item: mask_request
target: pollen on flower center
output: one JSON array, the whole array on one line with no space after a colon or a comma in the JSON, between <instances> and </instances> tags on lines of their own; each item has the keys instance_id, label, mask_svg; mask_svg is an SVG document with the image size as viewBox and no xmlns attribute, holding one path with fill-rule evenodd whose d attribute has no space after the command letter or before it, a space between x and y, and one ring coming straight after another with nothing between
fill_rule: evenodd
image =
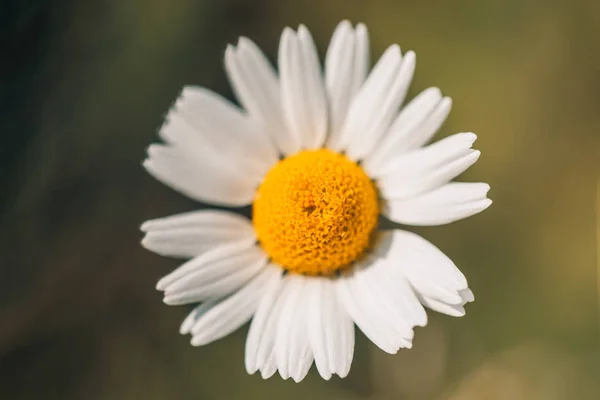
<instances>
[{"instance_id":1,"label":"pollen on flower center","mask_svg":"<svg viewBox=\"0 0 600 400\"><path fill-rule=\"evenodd\" d=\"M279 162L266 175L257 192L253 205L253 222L260 244L273 260L291 272L313 275L330 275L348 266L360 256L369 245L372 234L376 226L379 211L376 188L359 165L342 155L326 149L302 151Z\"/></svg>"}]
</instances>

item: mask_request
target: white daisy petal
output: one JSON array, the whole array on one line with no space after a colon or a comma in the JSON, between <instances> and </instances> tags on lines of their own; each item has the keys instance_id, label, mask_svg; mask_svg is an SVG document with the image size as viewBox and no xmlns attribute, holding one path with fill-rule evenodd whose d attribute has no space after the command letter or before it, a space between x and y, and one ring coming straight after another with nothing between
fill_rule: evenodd
<instances>
[{"instance_id":1,"label":"white daisy petal","mask_svg":"<svg viewBox=\"0 0 600 400\"><path fill-rule=\"evenodd\" d=\"M397 333L387 322L383 315L380 314L381 310L381 305L373 295L372 290L379 290L379 288L368 287L364 284L357 283L358 279L355 274L346 274L336 281L336 293L340 302L350 317L367 338L384 351L390 354L395 354L399 347L399 343Z\"/></svg>"},{"instance_id":2,"label":"white daisy petal","mask_svg":"<svg viewBox=\"0 0 600 400\"><path fill-rule=\"evenodd\" d=\"M392 45L386 50L377 63L349 107L347 116L341 131L338 145L339 149L345 149L350 146L357 147L358 143L362 143L364 137L374 134L373 131L381 128L376 122L382 118L382 105L386 99L390 88L396 79L402 60L400 49L397 45Z\"/></svg>"},{"instance_id":3,"label":"white daisy petal","mask_svg":"<svg viewBox=\"0 0 600 400\"><path fill-rule=\"evenodd\" d=\"M466 312L463 306L458 304L449 304L439 300L423 295L419 295L419 299L423 305L430 309L447 315L456 317L460 317L464 316Z\"/></svg>"},{"instance_id":4,"label":"white daisy petal","mask_svg":"<svg viewBox=\"0 0 600 400\"><path fill-rule=\"evenodd\" d=\"M310 126L310 130L304 133L303 145L307 148L312 149L321 147L323 145L327 131L327 104L324 83L317 51L314 41L309 31L304 25L300 25L298 29L297 35L302 54L302 75L304 94L304 101L307 106Z\"/></svg>"},{"instance_id":5,"label":"white daisy petal","mask_svg":"<svg viewBox=\"0 0 600 400\"><path fill-rule=\"evenodd\" d=\"M426 124L439 106L442 99L441 91L437 88L428 88L418 95L404 107L393 122L380 142L376 144L372 152L365 158L363 166L368 174L376 174L379 169L385 167L385 164L409 149L414 148L413 141L419 142L419 136L420 128Z\"/></svg>"},{"instance_id":6,"label":"white daisy petal","mask_svg":"<svg viewBox=\"0 0 600 400\"><path fill-rule=\"evenodd\" d=\"M469 153L470 150L477 137L474 133L469 132L467 133L458 133L445 138L428 146L397 155L384 165L370 175L372 177L384 177L387 175L404 173L409 178L418 179L417 175L423 175L432 172L435 168L449 163Z\"/></svg>"},{"instance_id":7,"label":"white daisy petal","mask_svg":"<svg viewBox=\"0 0 600 400\"><path fill-rule=\"evenodd\" d=\"M176 281L202 269L208 265L235 257L246 252L252 252L251 248L254 247L254 242L246 241L248 242L233 243L220 246L209 251L188 261L172 272L161 279L159 281L156 286L157 290L164 290Z\"/></svg>"},{"instance_id":8,"label":"white daisy petal","mask_svg":"<svg viewBox=\"0 0 600 400\"><path fill-rule=\"evenodd\" d=\"M302 289L307 289L306 281L302 276L290 274L284 278L289 281L285 289L287 293L285 294L280 317L277 328L277 333L275 345L275 350L278 368L280 374L283 379L290 377L297 382L301 381L306 375L313 361L313 356L307 333L307 309L306 302L302 295L311 295Z\"/></svg>"},{"instance_id":9,"label":"white daisy petal","mask_svg":"<svg viewBox=\"0 0 600 400\"><path fill-rule=\"evenodd\" d=\"M327 380L331 378L332 374L337 374L341 377L345 377L349 371L353 356L354 346L354 325L352 321L339 304L335 292L335 285L332 279L312 278L308 282L311 287L312 294L308 301L308 333L315 360L316 367L322 377Z\"/></svg>"},{"instance_id":10,"label":"white daisy petal","mask_svg":"<svg viewBox=\"0 0 600 400\"><path fill-rule=\"evenodd\" d=\"M473 302L475 299L473 292L469 289L468 288L459 291L459 295L462 297L463 301L463 305L470 302Z\"/></svg>"},{"instance_id":11,"label":"white daisy petal","mask_svg":"<svg viewBox=\"0 0 600 400\"><path fill-rule=\"evenodd\" d=\"M391 220L395 222L408 225L423 226L442 225L457 221L479 213L489 207L493 201L485 197L490 188L488 184L480 183L451 182L437 189L411 198L400 200L390 200L385 202L382 213Z\"/></svg>"},{"instance_id":12,"label":"white daisy petal","mask_svg":"<svg viewBox=\"0 0 600 400\"><path fill-rule=\"evenodd\" d=\"M371 263L362 267L365 270L361 272L366 279L370 280L373 286L378 286L381 288L374 294L378 296L382 303L386 304L390 314L387 320L392 323L400 335L407 339L412 339L414 326L425 326L427 323L427 316L424 310L420 305L418 300L406 277L401 273L399 269L394 267L395 258L392 252L381 255L376 249L375 254L381 258L376 258L372 257L366 260ZM394 238L390 232L382 232L378 244L379 250L384 249L390 244Z\"/></svg>"},{"instance_id":13,"label":"white daisy petal","mask_svg":"<svg viewBox=\"0 0 600 400\"><path fill-rule=\"evenodd\" d=\"M335 285L331 282L328 291L331 292L331 301L336 304L336 309L332 314L334 317L325 321L325 328L327 333L328 352L331 372L336 373L340 378L346 377L349 373L354 354L355 334L354 324L352 320L339 303L335 291ZM334 348L333 353L331 348Z\"/></svg>"},{"instance_id":14,"label":"white daisy petal","mask_svg":"<svg viewBox=\"0 0 600 400\"><path fill-rule=\"evenodd\" d=\"M271 322L271 326L275 325L276 318L272 318L273 314L277 317L280 315L276 312L277 302L283 286L281 282L282 275L280 273L278 280L267 290L259 303L248 332L245 349L245 363L246 369L249 374L253 374L260 368L265 368L264 361L259 364L259 353L261 342L270 342L269 353L273 346L274 340L274 329L268 330L269 326L268 322ZM273 374L276 370L276 362L273 367ZM280 267L271 265L270 268L278 268Z\"/></svg>"},{"instance_id":15,"label":"white daisy petal","mask_svg":"<svg viewBox=\"0 0 600 400\"><path fill-rule=\"evenodd\" d=\"M410 156L410 160L405 163L405 165L411 165L411 169L405 170L400 168L396 168L392 171L384 175L376 181L383 198L387 200L396 199L405 199L431 190L440 187L461 174L476 162L480 155L479 150L472 150L468 149L456 158L437 165L430 165L437 160L428 158L425 149L421 149L416 157ZM409 158L408 154L405 158Z\"/></svg>"},{"instance_id":16,"label":"white daisy petal","mask_svg":"<svg viewBox=\"0 0 600 400\"><path fill-rule=\"evenodd\" d=\"M204 302L193 309L184 320L180 327L180 334L187 334L191 333L191 330L196 321L200 318L216 305L220 300L215 298Z\"/></svg>"},{"instance_id":17,"label":"white daisy petal","mask_svg":"<svg viewBox=\"0 0 600 400\"><path fill-rule=\"evenodd\" d=\"M261 249L254 246L231 253L228 257L201 262L198 261L202 256L190 261L195 268L183 276L164 287L165 294L164 303L171 305L178 305L207 300L213 297L221 297L233 292L242 286L255 275L264 268L267 262L267 256ZM180 269L188 267L185 263Z\"/></svg>"},{"instance_id":18,"label":"white daisy petal","mask_svg":"<svg viewBox=\"0 0 600 400\"><path fill-rule=\"evenodd\" d=\"M239 215L229 212L213 210L195 211L147 221L140 227L145 234L142 244L147 249L164 256L188 258L197 256L217 246L242 241L255 241L255 233L249 220Z\"/></svg>"},{"instance_id":19,"label":"white daisy petal","mask_svg":"<svg viewBox=\"0 0 600 400\"><path fill-rule=\"evenodd\" d=\"M368 31L365 25L361 23L358 23L355 29L355 40L354 61L354 65L352 81L352 93L356 94L364 82L366 78L370 64L370 56L369 51L370 51Z\"/></svg>"},{"instance_id":20,"label":"white daisy petal","mask_svg":"<svg viewBox=\"0 0 600 400\"><path fill-rule=\"evenodd\" d=\"M396 263L396 267L405 275L410 283L420 295L452 305L460 305L463 301L459 291L467 289L468 285L466 279L450 259L436 247L421 237L413 233L401 230L393 230L393 240L388 257Z\"/></svg>"},{"instance_id":21,"label":"white daisy petal","mask_svg":"<svg viewBox=\"0 0 600 400\"><path fill-rule=\"evenodd\" d=\"M317 55L313 40L309 32L304 26L300 26L297 34L289 28L285 29L282 35L279 53L279 59L281 94L283 112L288 129L296 139L298 148L317 148L323 143L327 127L327 108L323 82Z\"/></svg>"},{"instance_id":22,"label":"white daisy petal","mask_svg":"<svg viewBox=\"0 0 600 400\"><path fill-rule=\"evenodd\" d=\"M296 151L295 140L286 129L280 102L280 89L278 79L272 66L262 52L251 40L241 37L239 41L237 48L231 45L227 47L225 54L225 67L232 87L239 101L253 119L259 122L261 127L276 145L281 153L288 154Z\"/></svg>"},{"instance_id":23,"label":"white daisy petal","mask_svg":"<svg viewBox=\"0 0 600 400\"><path fill-rule=\"evenodd\" d=\"M327 147L336 150L342 150L339 146L340 132L347 114L348 107L364 81L368 69L369 57L368 51L369 47L368 34L365 25L359 24L354 31L349 21L343 21L337 27L332 37L325 59L325 80L329 103L329 135L327 141Z\"/></svg>"},{"instance_id":24,"label":"white daisy petal","mask_svg":"<svg viewBox=\"0 0 600 400\"><path fill-rule=\"evenodd\" d=\"M330 317L329 312L331 305L331 297L333 293L327 292L325 285L326 279L308 279L307 286L311 287L312 296L308 299L309 304L308 333L315 360L316 367L319 373L325 380L329 380L332 375L331 367L329 360L328 347L333 347L332 343L328 342L326 336L328 332L323 327L327 317Z\"/></svg>"},{"instance_id":25,"label":"white daisy petal","mask_svg":"<svg viewBox=\"0 0 600 400\"><path fill-rule=\"evenodd\" d=\"M212 152L207 147L199 148L198 154L194 158L178 149L171 146L151 145L148 150L148 157L142 164L151 175L173 189L195 200L220 205L237 207L252 203L259 181L249 176L210 164L207 160L203 160L203 155Z\"/></svg>"},{"instance_id":26,"label":"white daisy petal","mask_svg":"<svg viewBox=\"0 0 600 400\"><path fill-rule=\"evenodd\" d=\"M260 370L261 374L262 379L267 379L273 376L277 371L277 362L274 351L269 355L269 356L267 360L263 363Z\"/></svg>"},{"instance_id":27,"label":"white daisy petal","mask_svg":"<svg viewBox=\"0 0 600 400\"><path fill-rule=\"evenodd\" d=\"M252 355L254 344L256 344L255 364L254 368L258 368L261 372L261 376L266 379L273 375L277 370L277 362L275 349L275 345L279 321L287 293L287 288L289 280L283 279L270 295L272 298L261 302L257 311L257 320L251 324L247 345L247 349L251 352L246 361L250 371L254 360Z\"/></svg>"},{"instance_id":28,"label":"white daisy petal","mask_svg":"<svg viewBox=\"0 0 600 400\"><path fill-rule=\"evenodd\" d=\"M246 116L233 104L221 96L205 88L190 86L185 87L170 116L180 118L192 128L202 141L196 143L209 145L214 151L218 152L220 160L225 163L243 166L243 173L253 172L260 178L278 159L279 154L262 126ZM183 151L189 150L195 153L196 149L187 147L195 144L189 140L185 140L168 124L161 131L161 136L177 145L180 145Z\"/></svg>"},{"instance_id":29,"label":"white daisy petal","mask_svg":"<svg viewBox=\"0 0 600 400\"><path fill-rule=\"evenodd\" d=\"M434 110L423 123L413 133L410 141L406 141L404 144L404 149L409 150L414 149L422 146L428 142L436 133L445 121L451 111L452 101L450 97L443 97Z\"/></svg>"},{"instance_id":30,"label":"white daisy petal","mask_svg":"<svg viewBox=\"0 0 600 400\"><path fill-rule=\"evenodd\" d=\"M337 142L339 138L339 132L346 116L346 112L352 95L352 76L354 72L354 43L355 41L354 32L351 25L348 21L343 21L337 27L332 37L326 54L325 63L325 81L329 103L329 129L330 133L328 137L327 147L337 150Z\"/></svg>"},{"instance_id":31,"label":"white daisy petal","mask_svg":"<svg viewBox=\"0 0 600 400\"><path fill-rule=\"evenodd\" d=\"M364 131L355 133L347 149L347 156L355 160L361 160L366 157L370 153L389 127L401 104L405 97L412 79L415 67L416 58L414 52L410 51L402 58L402 61L396 72L394 77L387 87L383 87L378 94L378 99L370 107L374 107L367 123L359 128ZM360 109L354 109L354 103L348 117L350 122L355 112L365 112ZM366 104L358 102L360 107L364 107ZM364 87L366 89L369 82L368 80ZM357 99L362 95L359 92ZM358 127L354 127L351 129L358 129Z\"/></svg>"},{"instance_id":32,"label":"white daisy petal","mask_svg":"<svg viewBox=\"0 0 600 400\"><path fill-rule=\"evenodd\" d=\"M199 346L204 345L221 338L231 333L237 329L251 318L262 295L269 290L269 286L276 284L282 271L277 268L266 267L254 278L239 290L207 311L197 319L191 329L192 337L191 343L195 346Z\"/></svg>"}]
</instances>

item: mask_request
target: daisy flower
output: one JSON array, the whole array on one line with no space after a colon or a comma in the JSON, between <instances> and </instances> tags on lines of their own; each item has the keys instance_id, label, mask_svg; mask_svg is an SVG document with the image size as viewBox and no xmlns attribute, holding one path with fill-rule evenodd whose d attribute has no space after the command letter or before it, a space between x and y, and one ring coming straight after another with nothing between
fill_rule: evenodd
<instances>
[{"instance_id":1,"label":"daisy flower","mask_svg":"<svg viewBox=\"0 0 600 400\"><path fill-rule=\"evenodd\" d=\"M477 135L462 132L426 146L447 116L452 102L436 88L426 89L401 109L415 69L415 55L411 50L403 55L398 45L389 46L369 73L369 38L364 24L339 23L331 39L322 70L312 36L304 26L282 31L278 53L278 74L254 43L245 37L225 50L225 67L240 107L202 87L185 87L158 134L165 143L150 145L144 167L159 181L199 202L230 207L252 206L252 220L231 211L201 210L148 221L142 225L144 247L160 255L190 259L156 284L168 305L199 303L181 324L180 333L191 334L191 345L202 346L230 334L251 319L245 350L245 365L249 374L259 371L264 379L278 371L283 379L303 380L313 362L322 378L348 375L353 357L355 325L377 346L391 355L412 345L415 326L426 326L427 316L424 307L453 316L463 316L464 304L475 299L462 272L438 248L416 234L401 229L377 229L380 215L399 224L425 226L447 224L478 213L490 206L487 183L449 182L475 163L481 153L471 148Z\"/></svg>"}]
</instances>

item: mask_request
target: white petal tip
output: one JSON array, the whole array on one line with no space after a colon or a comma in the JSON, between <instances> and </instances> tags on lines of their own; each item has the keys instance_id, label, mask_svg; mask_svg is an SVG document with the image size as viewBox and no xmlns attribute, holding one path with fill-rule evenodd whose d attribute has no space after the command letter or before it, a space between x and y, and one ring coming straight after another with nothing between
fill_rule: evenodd
<instances>
[{"instance_id":1,"label":"white petal tip","mask_svg":"<svg viewBox=\"0 0 600 400\"><path fill-rule=\"evenodd\" d=\"M455 312L453 316L458 317L462 317L466 315L466 310L461 306L455 306Z\"/></svg>"},{"instance_id":2,"label":"white petal tip","mask_svg":"<svg viewBox=\"0 0 600 400\"><path fill-rule=\"evenodd\" d=\"M179 332L181 335L185 335L190 333L190 329L189 328L191 327L185 327L182 325L179 330Z\"/></svg>"},{"instance_id":3,"label":"white petal tip","mask_svg":"<svg viewBox=\"0 0 600 400\"><path fill-rule=\"evenodd\" d=\"M416 60L416 55L414 51L411 50L406 53L405 53L403 62L409 62L409 61L414 63Z\"/></svg>"},{"instance_id":4,"label":"white petal tip","mask_svg":"<svg viewBox=\"0 0 600 400\"><path fill-rule=\"evenodd\" d=\"M282 39L286 39L290 37L291 36L295 35L295 31L290 27L285 27L282 32Z\"/></svg>"},{"instance_id":5,"label":"white petal tip","mask_svg":"<svg viewBox=\"0 0 600 400\"><path fill-rule=\"evenodd\" d=\"M390 52L391 53L396 57L401 57L401 49L399 45L398 44L394 44L390 46L389 46L386 52Z\"/></svg>"},{"instance_id":6,"label":"white petal tip","mask_svg":"<svg viewBox=\"0 0 600 400\"><path fill-rule=\"evenodd\" d=\"M461 135L464 140L472 144L477 140L477 136L475 133L471 132L465 132L458 134Z\"/></svg>"},{"instance_id":7,"label":"white petal tip","mask_svg":"<svg viewBox=\"0 0 600 400\"><path fill-rule=\"evenodd\" d=\"M205 337L199 336L193 336L190 342L192 346L197 347L202 346L206 344L208 344L208 342Z\"/></svg>"},{"instance_id":8,"label":"white petal tip","mask_svg":"<svg viewBox=\"0 0 600 400\"><path fill-rule=\"evenodd\" d=\"M147 232L149 229L151 225L151 221L146 221L139 227L140 231L145 232Z\"/></svg>"},{"instance_id":9,"label":"white petal tip","mask_svg":"<svg viewBox=\"0 0 600 400\"><path fill-rule=\"evenodd\" d=\"M421 97L422 96L426 94L430 96L434 96L434 95L439 98L443 97L442 96L442 93L440 89L437 87L431 87L426 89L421 93Z\"/></svg>"},{"instance_id":10,"label":"white petal tip","mask_svg":"<svg viewBox=\"0 0 600 400\"><path fill-rule=\"evenodd\" d=\"M478 150L471 150L471 151L465 158L472 160L474 162L478 160L481 155L481 152Z\"/></svg>"},{"instance_id":11,"label":"white petal tip","mask_svg":"<svg viewBox=\"0 0 600 400\"><path fill-rule=\"evenodd\" d=\"M341 379L342 377L342 379L347 377L349 373L349 369L347 370L345 370L337 373L337 374Z\"/></svg>"},{"instance_id":12,"label":"white petal tip","mask_svg":"<svg viewBox=\"0 0 600 400\"><path fill-rule=\"evenodd\" d=\"M475 297L472 291L468 288L462 290L460 290L459 293L462 298L464 302L473 302L475 299Z\"/></svg>"},{"instance_id":13,"label":"white petal tip","mask_svg":"<svg viewBox=\"0 0 600 400\"><path fill-rule=\"evenodd\" d=\"M256 373L258 371L258 367L257 366L253 366L245 365L246 372L250 375L252 375Z\"/></svg>"},{"instance_id":14,"label":"white petal tip","mask_svg":"<svg viewBox=\"0 0 600 400\"><path fill-rule=\"evenodd\" d=\"M352 26L350 20L346 19L342 20L338 25L338 27L345 26L351 27Z\"/></svg>"},{"instance_id":15,"label":"white petal tip","mask_svg":"<svg viewBox=\"0 0 600 400\"><path fill-rule=\"evenodd\" d=\"M156 289L160 291L164 291L168 285L168 282L164 280L166 279L164 278L163 278L159 280L156 285Z\"/></svg>"},{"instance_id":16,"label":"white petal tip","mask_svg":"<svg viewBox=\"0 0 600 400\"><path fill-rule=\"evenodd\" d=\"M275 373L277 371L273 370L261 370L261 378L266 380L267 379L271 378Z\"/></svg>"}]
</instances>

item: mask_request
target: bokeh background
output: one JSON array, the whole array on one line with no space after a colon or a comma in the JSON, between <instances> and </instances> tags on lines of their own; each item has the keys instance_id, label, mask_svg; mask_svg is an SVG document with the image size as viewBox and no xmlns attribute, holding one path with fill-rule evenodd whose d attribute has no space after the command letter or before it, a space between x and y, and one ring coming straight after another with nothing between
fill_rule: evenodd
<instances>
[{"instance_id":1,"label":"bokeh background","mask_svg":"<svg viewBox=\"0 0 600 400\"><path fill-rule=\"evenodd\" d=\"M0 399L363 399L540 400L600 398L600 346L598 294L600 215L600 3L596 0L472 0L375 1L183 0L3 0L0 4L0 384ZM459 131L475 131L482 157L461 179L490 182L494 205L484 213L448 226L414 229L448 253L469 279L477 298L461 320L431 313L429 326L417 330L413 349L387 356L359 334L352 371L347 378L323 382L313 369L303 383L247 376L242 362L246 328L211 345L194 349L177 330L188 309L163 305L154 282L178 264L141 249L138 227L146 219L194 209L198 205L150 178L140 165L168 109L185 83L203 85L232 97L222 66L224 47L242 35L253 38L274 60L281 28L305 23L312 31L323 54L335 25L342 19L365 22L370 30L373 60L392 42L417 52L417 71L410 95L436 85L455 100L452 114L437 138Z\"/></svg>"}]
</instances>

